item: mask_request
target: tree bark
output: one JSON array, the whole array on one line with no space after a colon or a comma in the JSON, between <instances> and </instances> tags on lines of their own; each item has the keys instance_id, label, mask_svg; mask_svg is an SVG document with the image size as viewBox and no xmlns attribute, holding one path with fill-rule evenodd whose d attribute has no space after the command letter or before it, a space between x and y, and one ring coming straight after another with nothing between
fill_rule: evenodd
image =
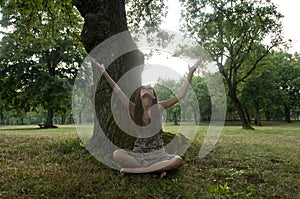
<instances>
[{"instance_id":1,"label":"tree bark","mask_svg":"<svg viewBox=\"0 0 300 199\"><path fill-rule=\"evenodd\" d=\"M47 117L46 122L43 128L57 128L57 127L53 125L53 119L54 113L53 108L49 107L47 111Z\"/></svg>"},{"instance_id":2,"label":"tree bark","mask_svg":"<svg viewBox=\"0 0 300 199\"><path fill-rule=\"evenodd\" d=\"M229 84L228 85L228 94L236 108L242 124L242 128L245 129L254 129L250 124L246 117L246 114L240 101L237 96L236 92L236 88L233 85Z\"/></svg>"},{"instance_id":3,"label":"tree bark","mask_svg":"<svg viewBox=\"0 0 300 199\"><path fill-rule=\"evenodd\" d=\"M245 111L248 122L251 124L251 117L247 108L246 107Z\"/></svg>"},{"instance_id":4,"label":"tree bark","mask_svg":"<svg viewBox=\"0 0 300 199\"><path fill-rule=\"evenodd\" d=\"M125 0L79 0L77 1L73 1L73 3L79 11L84 19L84 26L81 35L81 39L87 52L89 53L98 45L107 39L117 34L128 30L125 9ZM95 122L93 136L91 140L91 144L97 146L101 145L101 139L100 130L96 123L98 122L106 136L111 142L121 148L133 148L133 145L135 138L123 132L117 125L114 120L111 109L111 96L112 90L102 77L99 83L95 82L98 78L94 72L94 79L96 89L95 98ZM111 64L107 69L107 71L116 82L128 71L133 68L144 63L144 57L142 53L138 51L132 51L120 57ZM141 81L141 70L139 75L138 73L135 79L128 80L128 84L134 84L139 85ZM102 52L106 54L114 54L115 47L107 48L107 52ZM129 42L133 42L132 38L128 38ZM122 85L124 89L127 85ZM102 148L106 146L99 146Z\"/></svg>"},{"instance_id":5,"label":"tree bark","mask_svg":"<svg viewBox=\"0 0 300 199\"><path fill-rule=\"evenodd\" d=\"M51 51L53 52L47 51L46 52L45 50L44 55L47 61L47 65L49 77L47 78L46 83L50 85L53 83L55 75L56 75L55 69L60 60L61 59L57 59L58 56L57 51ZM49 86L48 88L47 86L47 95L49 96L47 99L47 116L46 121L43 127L44 128L57 128L57 126L54 126L53 123L54 111L52 107L53 107L53 98L49 97L53 94L53 88Z\"/></svg>"}]
</instances>

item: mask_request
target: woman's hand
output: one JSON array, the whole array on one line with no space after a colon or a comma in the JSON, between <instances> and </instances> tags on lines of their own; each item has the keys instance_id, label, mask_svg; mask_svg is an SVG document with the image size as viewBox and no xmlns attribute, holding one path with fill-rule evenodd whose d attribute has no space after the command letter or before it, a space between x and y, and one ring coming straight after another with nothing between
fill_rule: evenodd
<instances>
[{"instance_id":1,"label":"woman's hand","mask_svg":"<svg viewBox=\"0 0 300 199\"><path fill-rule=\"evenodd\" d=\"M93 64L99 68L101 72L104 72L105 70L105 66L103 64L99 64L94 58L91 58Z\"/></svg>"},{"instance_id":2,"label":"woman's hand","mask_svg":"<svg viewBox=\"0 0 300 199\"><path fill-rule=\"evenodd\" d=\"M194 73L195 69L196 70L200 63L200 60L197 60L197 61L193 66L189 67L189 73Z\"/></svg>"}]
</instances>

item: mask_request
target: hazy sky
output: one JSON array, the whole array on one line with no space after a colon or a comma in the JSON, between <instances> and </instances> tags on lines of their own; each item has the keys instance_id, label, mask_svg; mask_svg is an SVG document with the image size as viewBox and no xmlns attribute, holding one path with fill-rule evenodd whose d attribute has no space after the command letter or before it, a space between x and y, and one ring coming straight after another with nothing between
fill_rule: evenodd
<instances>
[{"instance_id":1,"label":"hazy sky","mask_svg":"<svg viewBox=\"0 0 300 199\"><path fill-rule=\"evenodd\" d=\"M300 16L300 1L298 0L273 0L271 1L278 5L278 10L280 13L284 15L284 17L282 20L283 25L283 29L285 40L292 39L293 43L292 42L293 47L290 50L291 53L294 53L295 51L300 52L300 22L299 24ZM169 8L169 13L165 22L162 26L164 28L172 30L178 30L179 26L180 14L180 3L176 0L169 0L168 4Z\"/></svg>"},{"instance_id":2,"label":"hazy sky","mask_svg":"<svg viewBox=\"0 0 300 199\"><path fill-rule=\"evenodd\" d=\"M299 7L300 9L300 4L299 0L271 0L278 5L279 5L278 10L280 13L284 15L284 18L282 19L284 35L286 39L292 39L293 43L293 48L289 50L291 51L289 52L296 52L294 51L300 52L300 28L299 24L300 16L300 12Z\"/></svg>"},{"instance_id":3,"label":"hazy sky","mask_svg":"<svg viewBox=\"0 0 300 199\"><path fill-rule=\"evenodd\" d=\"M278 11L285 16L282 18L284 39L286 40L291 39L292 41L292 48L288 51L291 53L300 52L300 26L298 21L300 20L300 4L299 0L273 0L271 1L278 5ZM179 31L179 24L181 12L179 0L168 0L168 15L161 27L167 29L175 31ZM149 61L150 64L162 64L169 67L173 69L180 74L182 74L188 71L187 62L178 58L166 58L161 55L160 56L151 58Z\"/></svg>"}]
</instances>

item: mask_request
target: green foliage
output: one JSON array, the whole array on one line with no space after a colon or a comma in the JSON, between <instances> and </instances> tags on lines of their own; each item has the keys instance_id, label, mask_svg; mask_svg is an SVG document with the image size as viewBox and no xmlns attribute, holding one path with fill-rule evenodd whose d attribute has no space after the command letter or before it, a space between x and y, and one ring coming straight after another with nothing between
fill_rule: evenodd
<instances>
[{"instance_id":1,"label":"green foliage","mask_svg":"<svg viewBox=\"0 0 300 199\"><path fill-rule=\"evenodd\" d=\"M187 21L186 28L199 42L218 64L220 71L226 80L227 88L234 87L238 97L252 115L253 99L260 102L260 111L270 111L273 119L283 118L283 105L290 109L294 118L299 118L299 54L291 55L284 53L273 53L272 58L266 56L271 48L282 43L280 18L284 17L277 11L277 7L271 2L263 0L247 1L181 0L186 10L184 15ZM50 1L40 0L34 1L24 0L12 1L0 1L2 18L0 22L3 27L7 27L11 32L4 37L1 42L0 63L1 76L0 81L0 109L9 116L18 115L23 119L25 113L31 110L41 111L41 106L45 109L52 108L59 114L64 114L70 110L70 104L71 86L82 58L85 54L79 36L83 26L83 20L78 11L72 6L76 3L80 6L80 1ZM134 1L128 0L123 2L126 6L127 23L130 30L134 30L143 27L157 27L166 13L166 5L163 0L155 1ZM205 81L194 78L192 85L197 94L201 118L209 120L211 107L210 98ZM174 115L180 117L180 113L192 110L188 95L186 100L181 107L186 110L180 110L178 104L167 111L168 117L173 119ZM166 99L174 95L157 87L161 100ZM228 115L236 115L231 101L228 105ZM269 45L262 45L262 41L267 37L271 38ZM175 83L171 87L179 87Z\"/></svg>"},{"instance_id":2,"label":"green foliage","mask_svg":"<svg viewBox=\"0 0 300 199\"><path fill-rule=\"evenodd\" d=\"M158 27L158 26L161 22L163 17L165 17L167 13L166 10L165 0L151 0L147 1L141 0L135 1L137 0L125 0L127 8L126 12L127 18L127 23L130 30L137 30L144 27Z\"/></svg>"},{"instance_id":3,"label":"green foliage","mask_svg":"<svg viewBox=\"0 0 300 199\"><path fill-rule=\"evenodd\" d=\"M268 55L263 63L262 70L258 70L250 77L248 81L242 84L240 88L240 95L243 102L247 107L253 107L254 102L258 104L261 112L268 112L272 114L268 119L275 119L285 116L283 115L279 116L276 114L276 110L281 109L286 106L288 106L296 112L299 105L299 70L299 59L296 54L294 55L284 52L273 51L270 55Z\"/></svg>"},{"instance_id":4,"label":"green foliage","mask_svg":"<svg viewBox=\"0 0 300 199\"><path fill-rule=\"evenodd\" d=\"M227 195L230 191L230 187L228 187L228 182L227 182L223 185L217 185L213 186L215 185L210 186L210 191L211 193L215 193L223 195Z\"/></svg>"},{"instance_id":5,"label":"green foliage","mask_svg":"<svg viewBox=\"0 0 300 199\"><path fill-rule=\"evenodd\" d=\"M154 88L159 98L159 102L160 101L166 100L176 95L178 91L179 87L180 89L182 85L180 83L182 82L177 82L174 80L168 79L170 80L159 80L158 83L155 84ZM181 112L179 104L175 104L175 105L166 110L166 121L174 121L174 124L178 124L178 122L180 118Z\"/></svg>"},{"instance_id":6,"label":"green foliage","mask_svg":"<svg viewBox=\"0 0 300 199\"><path fill-rule=\"evenodd\" d=\"M187 92L186 97L182 100L180 104L177 104L171 107L166 110L166 121L173 121L176 119L180 119L184 121L193 120L198 124L200 121L200 114L202 120L206 120L206 121L210 120L211 110L211 101L209 92L205 81L203 77L198 76L194 76L191 83L191 86L196 95L197 99L193 99L191 92ZM160 101L166 100L176 95L179 90L183 85L186 80L186 77L182 77L179 81L171 80L159 80L157 84L155 84L154 88L157 93ZM195 112L197 104L200 108L200 113Z\"/></svg>"},{"instance_id":7,"label":"green foliage","mask_svg":"<svg viewBox=\"0 0 300 199\"><path fill-rule=\"evenodd\" d=\"M247 80L252 73L260 66L263 59L267 56L271 49L282 44L281 25L280 20L283 16L277 11L276 5L267 0L244 1L240 0L231 1L201 0L181 0L182 4L187 8L183 15L186 21L185 28L192 36L195 36L198 41L211 56L213 60L218 66L227 86L229 95L238 112L244 128L252 128L246 118L244 109L238 97L237 89L242 82ZM266 37L271 38L269 44L265 45L261 44Z\"/></svg>"},{"instance_id":8,"label":"green foliage","mask_svg":"<svg viewBox=\"0 0 300 199\"><path fill-rule=\"evenodd\" d=\"M7 1L1 5L1 11L2 15L1 24L6 27L12 30L4 36L1 42L1 60L0 64L1 76L1 99L5 105L6 110L12 109L20 112L37 111L40 106L47 110L51 109L55 111L59 111L63 114L70 110L71 104L71 86L74 81L77 71L85 54L83 47L79 39L80 32L82 27L82 20L78 13L71 5L71 1L65 1L57 3L54 1Z\"/></svg>"},{"instance_id":9,"label":"green foliage","mask_svg":"<svg viewBox=\"0 0 300 199\"><path fill-rule=\"evenodd\" d=\"M200 108L200 111L201 119L208 121L210 121L211 111L211 98L207 85L207 83L204 78L203 78L199 76L194 76L191 84L195 92L197 97L197 101ZM190 101L190 103L193 107L194 106ZM187 97L189 99L190 99L188 95Z\"/></svg>"}]
</instances>

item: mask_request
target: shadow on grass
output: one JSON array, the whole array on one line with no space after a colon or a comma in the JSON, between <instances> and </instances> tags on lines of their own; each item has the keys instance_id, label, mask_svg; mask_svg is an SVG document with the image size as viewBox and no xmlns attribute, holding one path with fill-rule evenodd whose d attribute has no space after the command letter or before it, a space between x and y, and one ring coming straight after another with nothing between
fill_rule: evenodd
<instances>
[{"instance_id":1,"label":"shadow on grass","mask_svg":"<svg viewBox=\"0 0 300 199\"><path fill-rule=\"evenodd\" d=\"M32 128L1 128L0 131L16 131L23 130L21 131L28 130L39 130L44 129L39 127L35 128L31 127Z\"/></svg>"},{"instance_id":2,"label":"shadow on grass","mask_svg":"<svg viewBox=\"0 0 300 199\"><path fill-rule=\"evenodd\" d=\"M56 126L52 125L54 126L48 126L50 127L45 126L39 127L31 127L33 126L29 127L23 126L22 127L18 126L10 128L0 128L0 131L19 131L34 130L53 129L57 129L60 127Z\"/></svg>"}]
</instances>

